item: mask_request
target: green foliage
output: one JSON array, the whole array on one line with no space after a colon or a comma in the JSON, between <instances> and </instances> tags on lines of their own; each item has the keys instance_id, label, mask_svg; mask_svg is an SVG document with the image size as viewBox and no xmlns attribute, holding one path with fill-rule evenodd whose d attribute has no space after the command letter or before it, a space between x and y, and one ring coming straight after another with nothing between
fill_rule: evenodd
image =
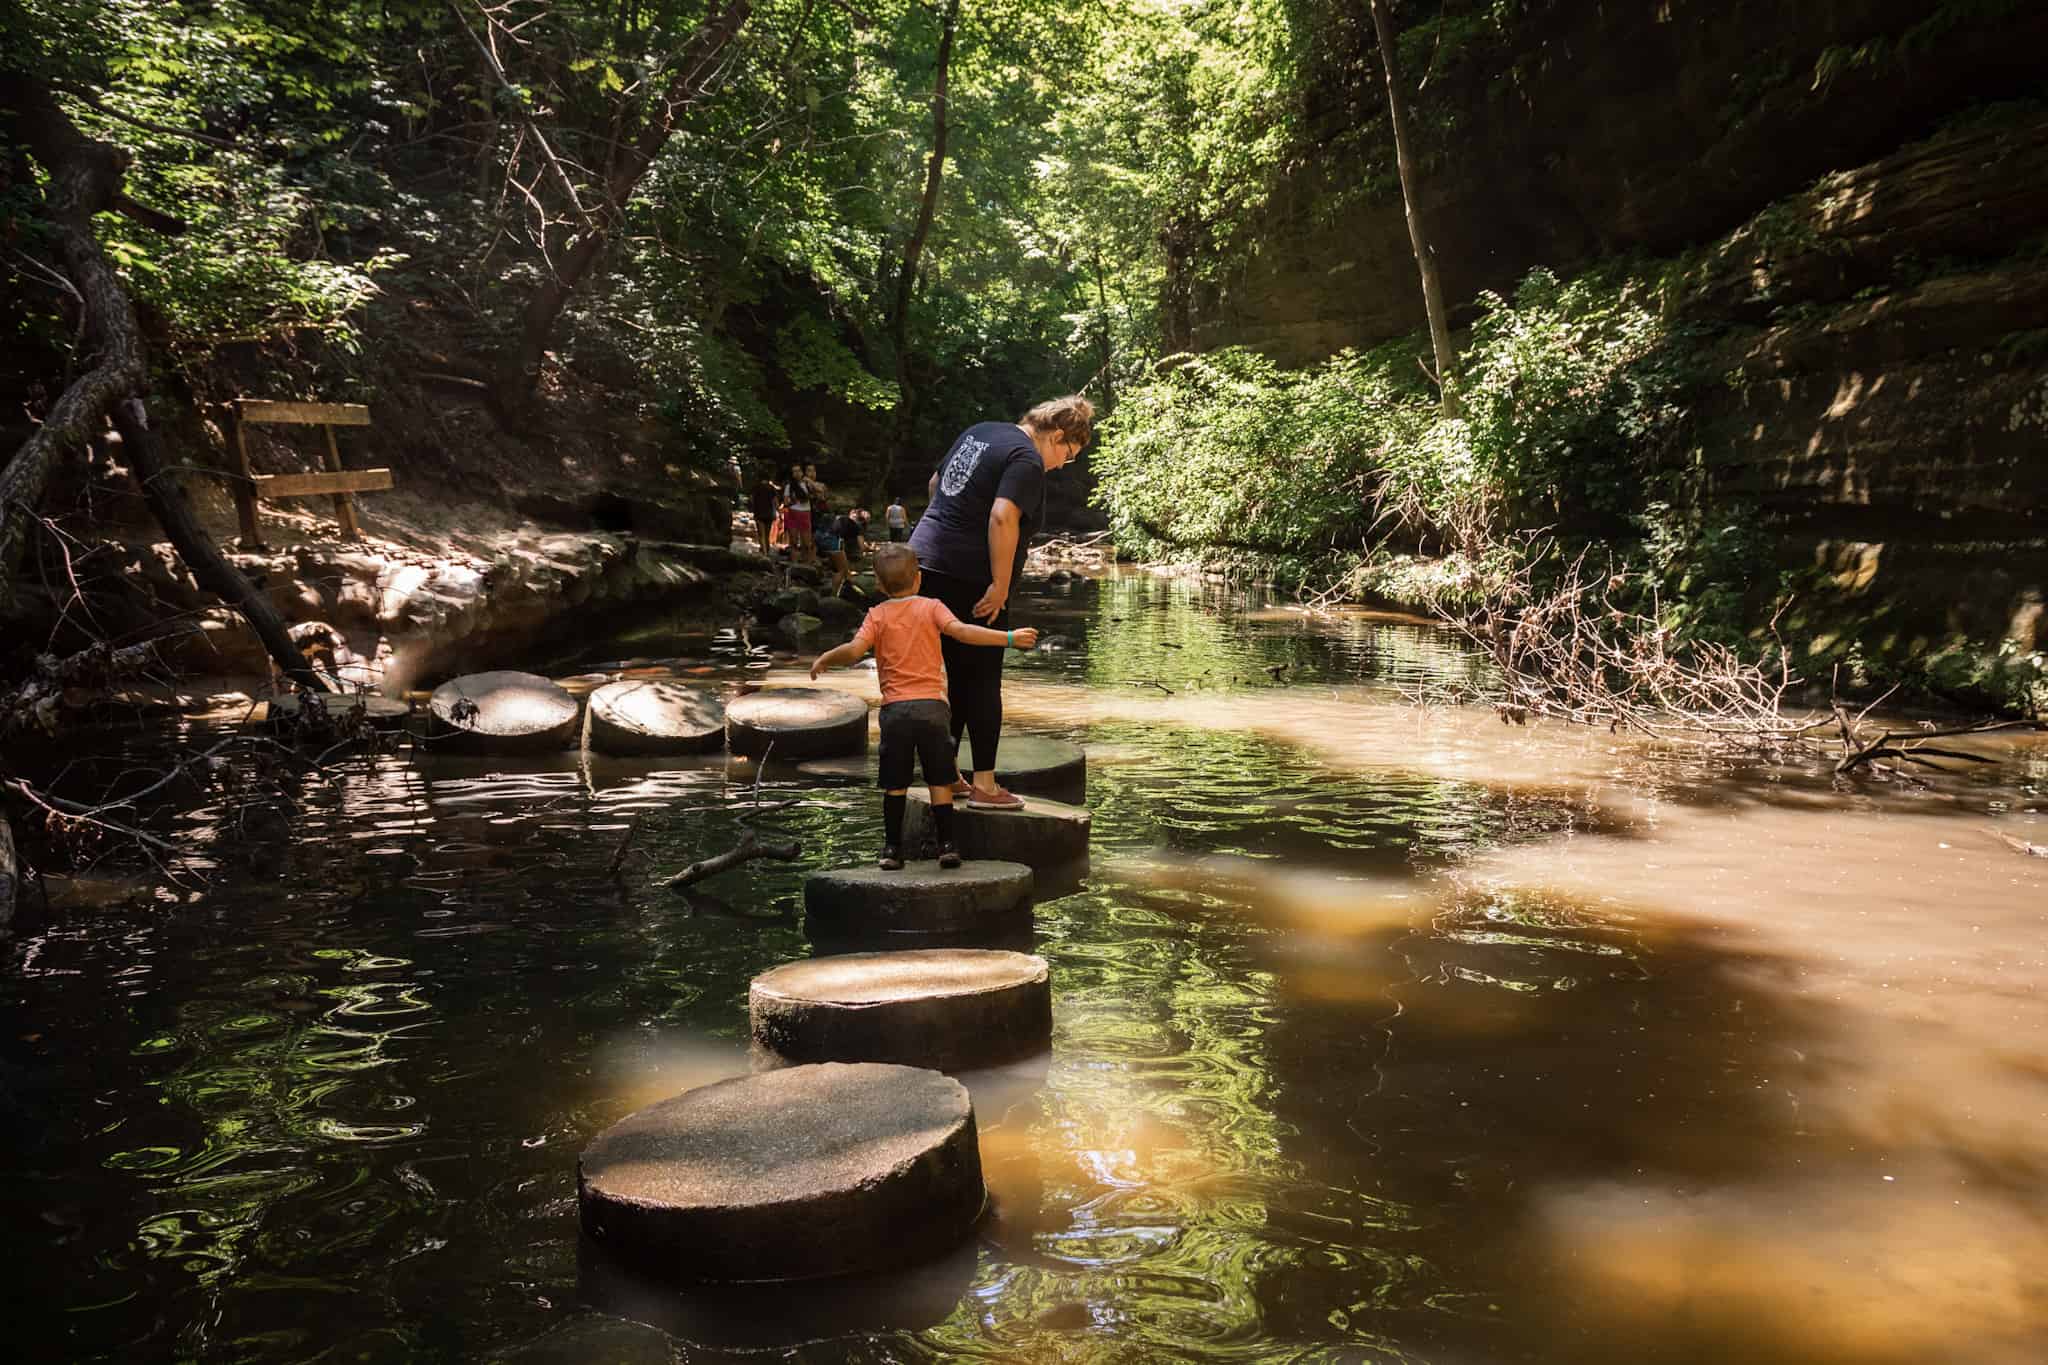
<instances>
[{"instance_id":1,"label":"green foliage","mask_svg":"<svg viewBox=\"0 0 2048 1365\"><path fill-rule=\"evenodd\" d=\"M1651 458L1684 419L1675 397L1692 372L1690 348L1661 319L1643 279L1590 276L1565 284L1541 269L1527 277L1511 302L1489 294L1461 362L1462 418L1443 419L1415 364L1420 342L1406 340L1364 355L1348 351L1308 370L1288 370L1248 351L1227 351L1169 362L1125 397L1095 459L1101 501L1127 550L1144 556L1165 546L1213 544L1305 556L1361 546L1383 511L1398 514L1410 533L1452 539L1475 517L1597 526L1612 523L1639 506Z\"/></svg>"},{"instance_id":2,"label":"green foliage","mask_svg":"<svg viewBox=\"0 0 2048 1365\"><path fill-rule=\"evenodd\" d=\"M1233 349L1166 362L1147 383L1127 391L1092 460L1098 482L1097 502L1108 512L1120 546L1143 557L1181 546L1217 545L1283 555L1316 556L1341 546L1356 548L1370 516L1372 478L1384 467L1384 450L1396 433L1411 437L1425 425L1426 402L1402 379L1400 362L1390 355L1346 352L1311 370L1288 371L1252 351Z\"/></svg>"},{"instance_id":3,"label":"green foliage","mask_svg":"<svg viewBox=\"0 0 2048 1365\"><path fill-rule=\"evenodd\" d=\"M901 397L897 384L874 376L845 345L816 316L802 314L777 332L777 359L795 388L821 387L853 403L872 410L886 410L894 407Z\"/></svg>"}]
</instances>

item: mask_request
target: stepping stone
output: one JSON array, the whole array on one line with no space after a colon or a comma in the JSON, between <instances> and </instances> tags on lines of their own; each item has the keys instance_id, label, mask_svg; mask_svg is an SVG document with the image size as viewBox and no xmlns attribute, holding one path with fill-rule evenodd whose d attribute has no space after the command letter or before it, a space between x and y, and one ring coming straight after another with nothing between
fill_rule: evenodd
<instances>
[{"instance_id":1,"label":"stepping stone","mask_svg":"<svg viewBox=\"0 0 2048 1365\"><path fill-rule=\"evenodd\" d=\"M896 935L972 938L1007 935L1029 924L1034 878L1030 868L1019 863L992 860L969 862L957 869L941 869L935 860L910 861L902 870L884 871L874 867L836 869L812 874L805 883L806 930L814 939L867 940Z\"/></svg>"},{"instance_id":2,"label":"stepping stone","mask_svg":"<svg viewBox=\"0 0 2048 1365\"><path fill-rule=\"evenodd\" d=\"M713 750L723 748L727 716L722 698L710 690L667 681L622 681L605 684L589 695L584 732L588 746L600 752L618 755L675 754Z\"/></svg>"},{"instance_id":3,"label":"stepping stone","mask_svg":"<svg viewBox=\"0 0 2048 1365\"><path fill-rule=\"evenodd\" d=\"M998 750L997 784L1022 794L1037 794L1078 803L1085 798L1087 757L1080 745L1039 736L1005 735ZM875 774L873 761L861 755L810 760L798 764L798 771L809 776L873 781ZM963 742L959 756L964 769L971 760L971 748Z\"/></svg>"},{"instance_id":4,"label":"stepping stone","mask_svg":"<svg viewBox=\"0 0 2048 1365\"><path fill-rule=\"evenodd\" d=\"M734 699L726 707L728 744L733 754L760 757L773 745L774 759L793 760L864 752L867 743L868 707L860 697L829 688L781 687L770 688Z\"/></svg>"},{"instance_id":5,"label":"stepping stone","mask_svg":"<svg viewBox=\"0 0 2048 1365\"><path fill-rule=\"evenodd\" d=\"M972 867L975 860L1002 859L1025 864L1035 870L1063 872L1087 863L1092 819L1087 809L1042 797L1028 796L1020 811L976 811L963 800L954 802L956 846ZM928 792L915 786L908 792L904 836L907 849L920 849L931 835Z\"/></svg>"},{"instance_id":6,"label":"stepping stone","mask_svg":"<svg viewBox=\"0 0 2048 1365\"><path fill-rule=\"evenodd\" d=\"M373 695L330 695L325 700L330 716L339 717L355 706L359 700L364 704L366 723L373 729L385 731L403 730L412 712L411 706L404 700ZM301 706L301 698L294 693L271 698L265 705L264 719L274 724L280 724L296 718Z\"/></svg>"},{"instance_id":7,"label":"stepping stone","mask_svg":"<svg viewBox=\"0 0 2048 1365\"><path fill-rule=\"evenodd\" d=\"M451 751L481 753L525 753L555 751L571 746L576 738L581 709L573 696L546 678L524 672L498 671L462 676L443 684L433 692L429 704L435 747Z\"/></svg>"},{"instance_id":8,"label":"stepping stone","mask_svg":"<svg viewBox=\"0 0 2048 1365\"><path fill-rule=\"evenodd\" d=\"M849 954L786 964L755 977L749 993L752 1039L765 1051L787 1062L870 1061L954 1071L1009 1062L1049 1048L1052 1021L1048 966L1042 958L1021 953L968 947Z\"/></svg>"},{"instance_id":9,"label":"stepping stone","mask_svg":"<svg viewBox=\"0 0 2048 1365\"><path fill-rule=\"evenodd\" d=\"M826 1063L773 1071L703 1086L630 1115L599 1134L578 1159L578 1191L583 1232L609 1253L670 1275L713 1280L807 1279L903 1264L950 1247L970 1235L986 1201L969 1092L940 1072L891 1065Z\"/></svg>"}]
</instances>

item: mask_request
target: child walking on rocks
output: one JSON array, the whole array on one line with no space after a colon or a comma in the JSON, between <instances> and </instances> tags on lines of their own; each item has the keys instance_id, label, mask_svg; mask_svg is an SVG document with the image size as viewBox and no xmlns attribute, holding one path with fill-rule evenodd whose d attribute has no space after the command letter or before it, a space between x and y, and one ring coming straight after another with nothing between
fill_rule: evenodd
<instances>
[{"instance_id":1,"label":"child walking on rocks","mask_svg":"<svg viewBox=\"0 0 2048 1365\"><path fill-rule=\"evenodd\" d=\"M941 601L918 595L921 578L918 557L906 544L879 545L873 554L877 584L890 599L870 610L852 640L820 655L809 668L813 680L826 669L850 664L874 651L882 697L878 783L884 793L885 842L877 864L884 870L902 869L901 845L908 790L915 768L921 767L929 792L940 867L955 868L962 862L954 841L954 786L957 776L940 644L942 635L970 645L1032 649L1039 638L1036 629L996 630L963 623Z\"/></svg>"}]
</instances>

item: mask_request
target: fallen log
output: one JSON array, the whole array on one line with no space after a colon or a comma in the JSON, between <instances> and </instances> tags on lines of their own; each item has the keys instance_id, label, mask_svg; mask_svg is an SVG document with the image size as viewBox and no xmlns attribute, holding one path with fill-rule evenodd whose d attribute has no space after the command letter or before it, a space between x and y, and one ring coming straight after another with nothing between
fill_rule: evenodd
<instances>
[{"instance_id":1,"label":"fallen log","mask_svg":"<svg viewBox=\"0 0 2048 1365\"><path fill-rule=\"evenodd\" d=\"M749 831L735 848L719 855L693 863L666 879L662 885L671 890L678 890L758 858L769 858L781 861L794 861L801 856L801 845L796 841L774 844L761 844L756 833Z\"/></svg>"},{"instance_id":2,"label":"fallen log","mask_svg":"<svg viewBox=\"0 0 2048 1365\"><path fill-rule=\"evenodd\" d=\"M334 690L312 667L274 606L224 554L202 526L162 451L162 433L151 424L142 400L129 396L113 404L112 415L130 471L154 515L200 586L213 593L243 616L281 672L302 688L317 694Z\"/></svg>"}]
</instances>

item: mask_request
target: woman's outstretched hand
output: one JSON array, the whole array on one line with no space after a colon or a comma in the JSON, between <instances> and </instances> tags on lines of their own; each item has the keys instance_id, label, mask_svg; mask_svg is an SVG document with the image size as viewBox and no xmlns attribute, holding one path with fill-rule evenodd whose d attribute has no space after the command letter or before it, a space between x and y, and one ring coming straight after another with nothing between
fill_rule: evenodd
<instances>
[{"instance_id":1,"label":"woman's outstretched hand","mask_svg":"<svg viewBox=\"0 0 2048 1365\"><path fill-rule=\"evenodd\" d=\"M1030 650L1036 647L1039 636L1038 629L1030 627L1025 627L1012 631L1012 637L1015 647L1021 650Z\"/></svg>"}]
</instances>

